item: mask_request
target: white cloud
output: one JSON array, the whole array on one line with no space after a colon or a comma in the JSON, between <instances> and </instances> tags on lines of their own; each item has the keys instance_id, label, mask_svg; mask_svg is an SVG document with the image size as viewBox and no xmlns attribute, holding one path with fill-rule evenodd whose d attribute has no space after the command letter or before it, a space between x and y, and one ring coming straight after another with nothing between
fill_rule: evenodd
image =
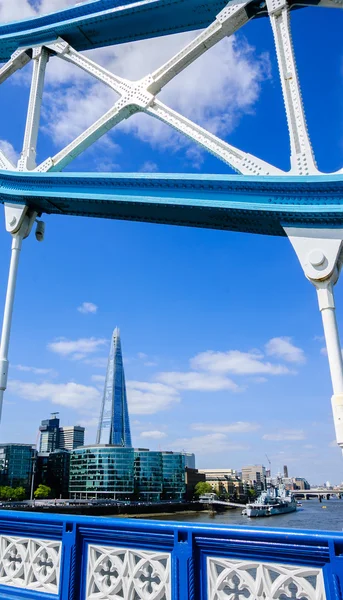
<instances>
[{"instance_id":1,"label":"white cloud","mask_svg":"<svg viewBox=\"0 0 343 600\"><path fill-rule=\"evenodd\" d=\"M56 378L57 374L54 369L38 368L35 367L18 364L19 365L12 365L12 369L13 368L19 371L26 372L30 372L37 375L49 375Z\"/></svg>"},{"instance_id":2,"label":"white cloud","mask_svg":"<svg viewBox=\"0 0 343 600\"><path fill-rule=\"evenodd\" d=\"M189 452L193 452L198 455L204 454L204 455L227 452L228 451L245 450L249 447L239 444L234 444L230 442L225 434L217 432L219 433L211 433L206 435L187 438L180 438L169 444L170 448L177 450L183 450Z\"/></svg>"},{"instance_id":3,"label":"white cloud","mask_svg":"<svg viewBox=\"0 0 343 600\"><path fill-rule=\"evenodd\" d=\"M226 424L196 423L192 424L191 427L194 430L199 431L203 431L225 433L246 433L254 431L260 428L260 424L250 422L238 421L238 422Z\"/></svg>"},{"instance_id":4,"label":"white cloud","mask_svg":"<svg viewBox=\"0 0 343 600\"><path fill-rule=\"evenodd\" d=\"M88 358L83 360L83 363L89 365L93 367L102 369L106 369L108 364L108 358L104 357L94 357L92 358Z\"/></svg>"},{"instance_id":5,"label":"white cloud","mask_svg":"<svg viewBox=\"0 0 343 600\"><path fill-rule=\"evenodd\" d=\"M91 380L97 383L101 383L103 384L105 382L106 376L104 375L92 375L91 378Z\"/></svg>"},{"instance_id":6,"label":"white cloud","mask_svg":"<svg viewBox=\"0 0 343 600\"><path fill-rule=\"evenodd\" d=\"M265 434L262 439L270 441L297 441L306 439L306 436L303 430L293 429L285 429L275 433Z\"/></svg>"},{"instance_id":7,"label":"white cloud","mask_svg":"<svg viewBox=\"0 0 343 600\"><path fill-rule=\"evenodd\" d=\"M144 366L151 367L157 366L157 364L158 364L156 360L150 360L147 354L146 354L142 352L138 352L137 355L138 359L142 360L144 365Z\"/></svg>"},{"instance_id":8,"label":"white cloud","mask_svg":"<svg viewBox=\"0 0 343 600\"><path fill-rule=\"evenodd\" d=\"M26 0L2 0L0 3L0 22L6 22L33 17L39 15L49 13L78 4L81 4L87 0L82 0L78 2L74 0L43 0L40 2L32 2L31 4Z\"/></svg>"},{"instance_id":9,"label":"white cloud","mask_svg":"<svg viewBox=\"0 0 343 600\"><path fill-rule=\"evenodd\" d=\"M16 151L11 143L5 140L0 140L0 149L10 161L11 161L13 165L16 165L17 161L18 161L19 155ZM0 12L1 10L1 2L0 4ZM1 23L1 19L0 17L0 21Z\"/></svg>"},{"instance_id":10,"label":"white cloud","mask_svg":"<svg viewBox=\"0 0 343 600\"><path fill-rule=\"evenodd\" d=\"M215 391L228 390L236 392L241 389L237 384L230 379L224 376L205 373L200 373L195 371L193 372L161 372L156 375L157 380L166 384L174 387L177 389L199 391Z\"/></svg>"},{"instance_id":11,"label":"white cloud","mask_svg":"<svg viewBox=\"0 0 343 600\"><path fill-rule=\"evenodd\" d=\"M159 383L155 383L135 381L127 381L127 391L130 414L153 414L169 408L174 404L180 402L180 397L178 393L173 387Z\"/></svg>"},{"instance_id":12,"label":"white cloud","mask_svg":"<svg viewBox=\"0 0 343 600\"><path fill-rule=\"evenodd\" d=\"M144 438L153 439L161 439L167 437L167 435L165 432L157 430L152 430L150 431L145 431L141 432L140 437Z\"/></svg>"},{"instance_id":13,"label":"white cloud","mask_svg":"<svg viewBox=\"0 0 343 600\"><path fill-rule=\"evenodd\" d=\"M9 391L13 394L30 401L38 401L47 400L55 404L81 410L81 411L93 409L98 410L100 406L100 395L98 390L94 387L72 382L57 384L47 382L41 383L28 383L17 380L10 380L8 386Z\"/></svg>"},{"instance_id":14,"label":"white cloud","mask_svg":"<svg viewBox=\"0 0 343 600\"><path fill-rule=\"evenodd\" d=\"M85 314L90 314L88 313L94 314L97 312L98 308L99 307L95 304L91 302L83 302L77 309L80 313Z\"/></svg>"},{"instance_id":15,"label":"white cloud","mask_svg":"<svg viewBox=\"0 0 343 600\"><path fill-rule=\"evenodd\" d=\"M287 366L265 362L263 353L257 350L253 350L249 352L242 352L238 350L231 350L226 352L222 352L208 351L200 353L191 360L191 368L198 369L218 373L227 373L239 375L254 375L258 374L281 375L291 373Z\"/></svg>"},{"instance_id":16,"label":"white cloud","mask_svg":"<svg viewBox=\"0 0 343 600\"><path fill-rule=\"evenodd\" d=\"M304 351L298 347L293 344L290 337L275 337L268 341L265 347L267 356L275 356L284 360L288 362L293 363L301 364L306 362Z\"/></svg>"},{"instance_id":17,"label":"white cloud","mask_svg":"<svg viewBox=\"0 0 343 600\"><path fill-rule=\"evenodd\" d=\"M101 338L96 338L93 337L89 338L81 338L77 340L69 340L66 338L58 338L47 346L49 350L62 356L71 358L73 360L82 360L86 355L94 353L108 343L108 340Z\"/></svg>"},{"instance_id":18,"label":"white cloud","mask_svg":"<svg viewBox=\"0 0 343 600\"><path fill-rule=\"evenodd\" d=\"M158 167L156 163L152 161L145 161L142 165L139 170L141 172L158 172Z\"/></svg>"}]
</instances>

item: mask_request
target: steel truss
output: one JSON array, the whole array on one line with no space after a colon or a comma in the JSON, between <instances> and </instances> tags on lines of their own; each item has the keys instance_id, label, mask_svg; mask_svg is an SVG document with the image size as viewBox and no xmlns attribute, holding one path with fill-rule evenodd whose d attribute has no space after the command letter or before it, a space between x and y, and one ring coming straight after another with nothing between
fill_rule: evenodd
<instances>
[{"instance_id":1,"label":"steel truss","mask_svg":"<svg viewBox=\"0 0 343 600\"><path fill-rule=\"evenodd\" d=\"M193 40L158 69L138 81L131 81L117 76L77 51L62 38L32 47L20 47L0 70L0 84L32 60L33 70L23 146L20 158L16 166L0 150L0 168L7 171L47 173L61 171L102 136L119 124L139 111L161 121L201 146L241 175L268 176L322 176L317 166L308 131L292 41L290 22L290 4L285 0L266 0L266 4L243 0L230 2L217 15L214 21ZM286 172L251 154L229 144L161 102L157 97L163 87L222 39L234 34L251 19L268 13L273 32L290 139L290 170ZM37 165L36 156L37 142L46 67L50 59L60 59L76 66L103 83L118 94L119 98L107 112L55 155ZM285 227L285 231L294 247L306 276L316 287L322 315L334 392L332 399L337 440L343 448L343 367L336 321L332 286L338 281L342 260L343 229L302 229ZM28 206L6 204L5 209L6 227L13 237L12 255L0 353L0 411L2 396L7 384L8 350L17 268L22 239L29 234L37 214ZM342 0L322 0L317 6L343 7ZM298 4L305 7L315 4L309 0Z\"/></svg>"}]
</instances>

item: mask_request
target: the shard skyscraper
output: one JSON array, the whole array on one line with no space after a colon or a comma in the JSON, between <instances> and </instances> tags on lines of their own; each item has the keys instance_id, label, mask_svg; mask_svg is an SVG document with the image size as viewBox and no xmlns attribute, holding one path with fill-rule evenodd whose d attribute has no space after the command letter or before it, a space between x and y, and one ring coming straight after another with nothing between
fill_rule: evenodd
<instances>
[{"instance_id":1,"label":"the shard skyscraper","mask_svg":"<svg viewBox=\"0 0 343 600\"><path fill-rule=\"evenodd\" d=\"M103 397L97 435L97 444L108 444L126 447L132 447L130 428L124 371L119 328L116 328L113 333L109 356Z\"/></svg>"}]
</instances>

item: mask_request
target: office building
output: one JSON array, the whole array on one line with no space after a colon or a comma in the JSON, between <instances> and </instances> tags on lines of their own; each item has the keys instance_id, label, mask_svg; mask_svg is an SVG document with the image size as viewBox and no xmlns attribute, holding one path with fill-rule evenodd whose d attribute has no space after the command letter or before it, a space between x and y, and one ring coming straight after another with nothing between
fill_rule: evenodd
<instances>
[{"instance_id":1,"label":"office building","mask_svg":"<svg viewBox=\"0 0 343 600\"><path fill-rule=\"evenodd\" d=\"M50 419L42 420L41 425L39 429L41 433L40 438L39 453L49 453L54 451L59 448L60 426L60 419L56 416L60 413L52 413Z\"/></svg>"},{"instance_id":2,"label":"office building","mask_svg":"<svg viewBox=\"0 0 343 600\"><path fill-rule=\"evenodd\" d=\"M195 470L196 467L195 462L195 454L193 453L182 452L183 456L184 454L185 462L185 468L187 468Z\"/></svg>"},{"instance_id":3,"label":"office building","mask_svg":"<svg viewBox=\"0 0 343 600\"><path fill-rule=\"evenodd\" d=\"M34 482L34 489L37 489L38 485L42 484L51 488L50 498L69 498L69 480L70 458L70 451L62 449L58 449L50 453L38 453L36 463Z\"/></svg>"},{"instance_id":4,"label":"office building","mask_svg":"<svg viewBox=\"0 0 343 600\"><path fill-rule=\"evenodd\" d=\"M84 440L85 428L77 425L78 426L68 426L60 427L59 432L59 448L70 451L74 449L84 445Z\"/></svg>"},{"instance_id":5,"label":"office building","mask_svg":"<svg viewBox=\"0 0 343 600\"><path fill-rule=\"evenodd\" d=\"M135 449L134 454L134 470L135 494L140 500L149 502L158 501L161 499L163 488L163 464L161 451L150 451L147 449Z\"/></svg>"},{"instance_id":6,"label":"office building","mask_svg":"<svg viewBox=\"0 0 343 600\"><path fill-rule=\"evenodd\" d=\"M162 454L163 474L163 499L168 500L179 500L183 499L186 490L185 481L185 459L183 453L171 452L166 451L161 453Z\"/></svg>"},{"instance_id":7,"label":"office building","mask_svg":"<svg viewBox=\"0 0 343 600\"><path fill-rule=\"evenodd\" d=\"M97 435L97 444L106 445L112 445L126 447L132 447L131 439L124 370L119 329L115 328L112 337L104 390Z\"/></svg>"},{"instance_id":8,"label":"office building","mask_svg":"<svg viewBox=\"0 0 343 600\"><path fill-rule=\"evenodd\" d=\"M95 446L86 446L73 450L71 454L70 465L69 488L70 497L84 499L97 498L95 499L109 498L119 500L131 499L134 492L134 449L128 447L108 445L97 445Z\"/></svg>"},{"instance_id":9,"label":"office building","mask_svg":"<svg viewBox=\"0 0 343 600\"><path fill-rule=\"evenodd\" d=\"M264 465L249 465L251 466L246 466L242 468L242 480L249 483L258 492L262 491L262 490L266 489L266 473Z\"/></svg>"},{"instance_id":10,"label":"office building","mask_svg":"<svg viewBox=\"0 0 343 600\"><path fill-rule=\"evenodd\" d=\"M284 478L288 479L287 478L289 477L288 472L288 467L289 466L285 465L283 467L283 474Z\"/></svg>"},{"instance_id":11,"label":"office building","mask_svg":"<svg viewBox=\"0 0 343 600\"><path fill-rule=\"evenodd\" d=\"M17 444L12 443L8 444L0 444L0 486L8 486L13 488L18 487L24 487L28 491L30 487L33 465L33 460L35 455L35 451L33 445L25 444Z\"/></svg>"},{"instance_id":12,"label":"office building","mask_svg":"<svg viewBox=\"0 0 343 600\"><path fill-rule=\"evenodd\" d=\"M203 473L206 477L206 481L214 480L220 478L235 478L238 476L238 472L234 469L199 469L199 473Z\"/></svg>"},{"instance_id":13,"label":"office building","mask_svg":"<svg viewBox=\"0 0 343 600\"><path fill-rule=\"evenodd\" d=\"M200 473L197 469L190 468L186 466L185 469L185 481L186 491L185 500L192 500L194 496L195 490L196 485L200 482L205 482L206 478L204 473Z\"/></svg>"}]
</instances>

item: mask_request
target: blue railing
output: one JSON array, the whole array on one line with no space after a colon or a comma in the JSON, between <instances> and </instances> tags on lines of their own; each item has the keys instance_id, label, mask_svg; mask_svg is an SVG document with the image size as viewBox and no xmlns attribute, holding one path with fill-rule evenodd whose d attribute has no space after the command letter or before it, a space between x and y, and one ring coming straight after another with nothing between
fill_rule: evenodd
<instances>
[{"instance_id":1,"label":"blue railing","mask_svg":"<svg viewBox=\"0 0 343 600\"><path fill-rule=\"evenodd\" d=\"M343 574L343 533L232 527L112 518L98 518L2 511L0 515L0 599L13 600L17 598L61 600L234 600L248 599L285 600L342 600Z\"/></svg>"}]
</instances>

